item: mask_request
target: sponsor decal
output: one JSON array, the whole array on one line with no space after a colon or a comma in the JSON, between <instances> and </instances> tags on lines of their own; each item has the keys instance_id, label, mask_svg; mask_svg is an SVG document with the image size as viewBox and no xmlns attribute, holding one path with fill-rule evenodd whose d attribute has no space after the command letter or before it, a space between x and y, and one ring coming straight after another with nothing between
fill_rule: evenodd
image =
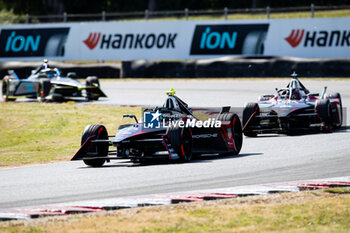
<instances>
[{"instance_id":1,"label":"sponsor decal","mask_svg":"<svg viewBox=\"0 0 350 233\"><path fill-rule=\"evenodd\" d=\"M101 33L90 33L88 38L87 39L83 41L87 47L91 50L93 50L95 48L99 41L101 36Z\"/></svg>"},{"instance_id":2,"label":"sponsor decal","mask_svg":"<svg viewBox=\"0 0 350 233\"><path fill-rule=\"evenodd\" d=\"M288 37L285 38L285 39L293 48L298 46L300 43L304 35L304 29L300 30L299 29L295 30L293 29Z\"/></svg>"},{"instance_id":3,"label":"sponsor decal","mask_svg":"<svg viewBox=\"0 0 350 233\"><path fill-rule=\"evenodd\" d=\"M216 133L212 134L203 134L193 135L192 137L197 139L201 139L201 138L205 139L210 138L217 138L218 136L218 134Z\"/></svg>"},{"instance_id":4,"label":"sponsor decal","mask_svg":"<svg viewBox=\"0 0 350 233\"><path fill-rule=\"evenodd\" d=\"M22 82L19 86L17 90L16 89L16 94L35 93L36 93L36 88L37 90L38 83L24 83Z\"/></svg>"},{"instance_id":5,"label":"sponsor decal","mask_svg":"<svg viewBox=\"0 0 350 233\"><path fill-rule=\"evenodd\" d=\"M350 30L333 30L307 31L304 29L292 29L288 37L284 38L287 43L293 48L300 46L305 47L350 47Z\"/></svg>"},{"instance_id":6,"label":"sponsor decal","mask_svg":"<svg viewBox=\"0 0 350 233\"><path fill-rule=\"evenodd\" d=\"M56 56L64 56L64 50L67 37L69 32L69 28L33 28L31 29L2 29L0 37L0 57L32 57L45 56L49 57Z\"/></svg>"},{"instance_id":7,"label":"sponsor decal","mask_svg":"<svg viewBox=\"0 0 350 233\"><path fill-rule=\"evenodd\" d=\"M269 24L224 24L222 25L197 25L193 35L190 54L193 55L224 54L263 54L264 46L264 42L268 28Z\"/></svg>"},{"instance_id":8,"label":"sponsor decal","mask_svg":"<svg viewBox=\"0 0 350 233\"><path fill-rule=\"evenodd\" d=\"M154 49L152 48L161 49L176 49L176 43L177 33L147 33L149 34L144 33L126 34L103 34L99 32L91 32L87 38L82 42L91 50L98 48L103 50L116 49Z\"/></svg>"}]
</instances>

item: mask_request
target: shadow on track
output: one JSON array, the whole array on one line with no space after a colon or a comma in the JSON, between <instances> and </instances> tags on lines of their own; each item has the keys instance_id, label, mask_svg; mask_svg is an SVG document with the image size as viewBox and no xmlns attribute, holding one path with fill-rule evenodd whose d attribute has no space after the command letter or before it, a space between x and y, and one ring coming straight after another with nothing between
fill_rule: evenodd
<instances>
[{"instance_id":1,"label":"shadow on track","mask_svg":"<svg viewBox=\"0 0 350 233\"><path fill-rule=\"evenodd\" d=\"M197 163L205 162L209 160L218 160L231 159L240 158L244 157L251 156L263 155L263 153L242 153L244 154L234 155L235 156L229 155L224 155L212 154L208 154L197 156L190 161L192 163L199 162Z\"/></svg>"},{"instance_id":2,"label":"shadow on track","mask_svg":"<svg viewBox=\"0 0 350 233\"><path fill-rule=\"evenodd\" d=\"M290 137L305 136L310 135L325 134L329 134L329 133L318 130L311 130L309 131L298 131L286 133L272 134L267 134L259 135L255 137L245 137L246 139L251 138L264 138L283 137ZM332 130L330 134L335 133L340 133L347 132L350 130L350 126L342 126L341 128Z\"/></svg>"},{"instance_id":3,"label":"shadow on track","mask_svg":"<svg viewBox=\"0 0 350 233\"><path fill-rule=\"evenodd\" d=\"M335 133L340 132L338 133L343 132L348 132L350 130L350 126L342 126L341 128L334 131L332 132Z\"/></svg>"},{"instance_id":4,"label":"shadow on track","mask_svg":"<svg viewBox=\"0 0 350 233\"><path fill-rule=\"evenodd\" d=\"M80 167L77 169L98 169L105 168L126 167L136 167L151 166L172 165L181 165L197 163L206 163L214 161L212 160L217 160L232 159L241 158L249 156L252 156L263 155L263 153L245 153L243 154L236 155L234 156L228 155L208 154L195 156L191 161L187 162L176 161L172 161L167 159L149 159L145 161L139 162L133 162L129 160L120 161L120 162L112 164L108 164L101 167Z\"/></svg>"}]
</instances>

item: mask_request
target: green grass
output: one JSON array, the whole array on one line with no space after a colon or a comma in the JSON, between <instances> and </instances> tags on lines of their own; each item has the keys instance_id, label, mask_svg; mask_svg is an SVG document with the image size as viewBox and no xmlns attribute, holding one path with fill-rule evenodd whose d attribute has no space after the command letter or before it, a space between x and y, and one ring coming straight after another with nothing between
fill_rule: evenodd
<instances>
[{"instance_id":1,"label":"green grass","mask_svg":"<svg viewBox=\"0 0 350 233\"><path fill-rule=\"evenodd\" d=\"M339 194L350 194L350 188L332 188L330 189L326 189L325 191L330 193Z\"/></svg>"},{"instance_id":2,"label":"green grass","mask_svg":"<svg viewBox=\"0 0 350 233\"><path fill-rule=\"evenodd\" d=\"M21 22L25 21L25 15L18 15L13 12L13 10L9 10L9 11L5 9L1 9L0 12L0 24L4 25L5 24L21 23Z\"/></svg>"},{"instance_id":3,"label":"green grass","mask_svg":"<svg viewBox=\"0 0 350 233\"><path fill-rule=\"evenodd\" d=\"M168 232L191 232L195 233L200 232L345 232L350 232L350 195L340 195L319 190L317 191L279 194L264 196L249 197L226 200L164 206L128 209L92 214L70 216L69 218L53 217L36 220L7 222L0 223L0 232L123 232L145 232L149 233Z\"/></svg>"},{"instance_id":4,"label":"green grass","mask_svg":"<svg viewBox=\"0 0 350 233\"><path fill-rule=\"evenodd\" d=\"M61 104L19 103L1 103L0 104L0 167L7 166L14 166L37 163L44 163L56 161L69 160L80 146L81 135L86 125L91 124L104 124L111 135L115 133L119 124L123 122L129 122L126 120L122 120L122 114L131 113L139 116L141 112L140 108L132 107L118 107L99 105L81 105L65 103Z\"/></svg>"}]
</instances>

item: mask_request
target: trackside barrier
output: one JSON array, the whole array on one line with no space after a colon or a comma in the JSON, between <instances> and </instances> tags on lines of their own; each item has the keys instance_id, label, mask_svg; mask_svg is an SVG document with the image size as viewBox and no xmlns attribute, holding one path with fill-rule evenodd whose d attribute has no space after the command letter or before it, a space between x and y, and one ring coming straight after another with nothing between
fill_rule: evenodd
<instances>
[{"instance_id":1,"label":"trackside barrier","mask_svg":"<svg viewBox=\"0 0 350 233\"><path fill-rule=\"evenodd\" d=\"M87 64L65 63L59 62L49 61L49 65L52 67L58 67L65 76L69 72L74 72L77 74L77 78L85 78L89 76L96 76L99 78L120 78L121 74L121 63L95 63ZM19 77L20 78L27 78L31 74L31 70L33 70L42 64L42 61L38 62L6 62L0 63L0 79L1 79L8 74L8 70L14 70Z\"/></svg>"},{"instance_id":2,"label":"trackside barrier","mask_svg":"<svg viewBox=\"0 0 350 233\"><path fill-rule=\"evenodd\" d=\"M120 63L93 63L87 64L65 63L49 61L52 66L60 68L64 74L71 72L76 72L79 78L82 78L93 75L102 78L199 78L236 77L288 77L294 70L303 77L350 77L350 59L305 59L285 57L224 57L216 59L207 59L180 61L156 61L146 60L124 61ZM0 79L8 74L7 70L15 70L17 74L21 78L28 77L31 71L42 63L40 62L0 62Z\"/></svg>"},{"instance_id":3,"label":"trackside barrier","mask_svg":"<svg viewBox=\"0 0 350 233\"><path fill-rule=\"evenodd\" d=\"M244 20L162 21L97 22L79 23L57 23L12 25L0 26L0 61L36 61L44 59L66 61L105 60L109 61L122 60L174 60L213 59L228 56L242 56L267 57L283 56L309 58L350 58L350 30L348 26L350 22L350 18L306 18L302 19L284 19Z\"/></svg>"},{"instance_id":4,"label":"trackside barrier","mask_svg":"<svg viewBox=\"0 0 350 233\"><path fill-rule=\"evenodd\" d=\"M222 57L224 58L195 60L174 62L164 61L151 61L143 60L122 62L122 67L121 78L183 78L205 78L209 77L213 78L222 77L289 77L294 70L303 77L350 77L350 59L305 59L285 57L272 57L268 58L258 57L248 57L244 58L230 57Z\"/></svg>"}]
</instances>

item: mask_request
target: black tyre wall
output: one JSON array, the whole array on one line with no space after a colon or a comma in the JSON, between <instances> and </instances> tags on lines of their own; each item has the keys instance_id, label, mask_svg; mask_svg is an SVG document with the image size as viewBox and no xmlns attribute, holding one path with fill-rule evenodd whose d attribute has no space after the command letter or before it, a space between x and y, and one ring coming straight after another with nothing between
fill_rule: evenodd
<instances>
[{"instance_id":1,"label":"black tyre wall","mask_svg":"<svg viewBox=\"0 0 350 233\"><path fill-rule=\"evenodd\" d=\"M2 81L2 97L4 102L7 102L8 100L8 84L9 86L8 80L5 76L4 79Z\"/></svg>"},{"instance_id":2,"label":"black tyre wall","mask_svg":"<svg viewBox=\"0 0 350 233\"><path fill-rule=\"evenodd\" d=\"M82 133L81 145L83 145L89 137L94 137L91 139L108 139L108 133L106 129L103 125L93 124L85 127L83 134ZM87 147L87 151L85 152L92 153L97 153L99 157L104 157L108 155L108 150L109 145L104 143L96 143L88 142L89 144ZM88 160L84 160L84 163L89 166L95 167L99 167L103 165L105 163L105 159L86 159Z\"/></svg>"},{"instance_id":3,"label":"black tyre wall","mask_svg":"<svg viewBox=\"0 0 350 233\"><path fill-rule=\"evenodd\" d=\"M340 128L342 124L343 120L343 116L342 101L340 93L336 92L337 93L328 94L326 95L326 99L339 99L339 105L338 107L336 103L332 103L331 109L332 113L332 121L334 128ZM339 110L338 108L339 106Z\"/></svg>"},{"instance_id":4,"label":"black tyre wall","mask_svg":"<svg viewBox=\"0 0 350 233\"><path fill-rule=\"evenodd\" d=\"M233 131L233 134L235 147L234 151L225 154L232 155L238 155L242 147L243 142L242 125L240 120L237 114L231 113L224 113L220 115L217 120L224 121L230 121L231 123L231 127Z\"/></svg>"},{"instance_id":5,"label":"black tyre wall","mask_svg":"<svg viewBox=\"0 0 350 233\"><path fill-rule=\"evenodd\" d=\"M37 96L39 100L40 101L44 101L46 96L47 97L50 93L51 89L51 83L50 79L45 78L41 78L43 79L40 79L37 91Z\"/></svg>"},{"instance_id":6,"label":"black tyre wall","mask_svg":"<svg viewBox=\"0 0 350 233\"><path fill-rule=\"evenodd\" d=\"M258 121L257 121L255 116L259 115L260 112L259 107L257 103L248 103L245 107L243 111L243 120L242 124L244 128L244 135L249 137L253 137L257 136L257 133L252 132L248 131L250 130L250 126L257 124L258 124ZM249 120L254 113L256 113L255 114L249 122Z\"/></svg>"},{"instance_id":7,"label":"black tyre wall","mask_svg":"<svg viewBox=\"0 0 350 233\"><path fill-rule=\"evenodd\" d=\"M14 101L17 99L13 97L9 97L9 79L11 79L11 76L6 76L3 78L2 85L2 97L4 102L10 101Z\"/></svg>"},{"instance_id":8,"label":"black tyre wall","mask_svg":"<svg viewBox=\"0 0 350 233\"><path fill-rule=\"evenodd\" d=\"M316 101L315 110L319 117L321 122L324 124L324 129L326 132L330 132L332 128L331 123L331 107L329 99L321 99Z\"/></svg>"},{"instance_id":9,"label":"black tyre wall","mask_svg":"<svg viewBox=\"0 0 350 233\"><path fill-rule=\"evenodd\" d=\"M192 156L192 134L190 128L183 127L179 127L177 124L176 126L172 126L168 127L167 132L167 137L170 143L175 151L179 156L181 160L186 161L187 161L191 160Z\"/></svg>"},{"instance_id":10,"label":"black tyre wall","mask_svg":"<svg viewBox=\"0 0 350 233\"><path fill-rule=\"evenodd\" d=\"M92 86L97 85L95 86L100 87L100 84L98 78L95 76L90 76L86 78L86 86ZM94 94L97 94L95 90L93 89L88 89L90 88L86 89L87 97L88 100L98 100L99 96Z\"/></svg>"}]
</instances>

